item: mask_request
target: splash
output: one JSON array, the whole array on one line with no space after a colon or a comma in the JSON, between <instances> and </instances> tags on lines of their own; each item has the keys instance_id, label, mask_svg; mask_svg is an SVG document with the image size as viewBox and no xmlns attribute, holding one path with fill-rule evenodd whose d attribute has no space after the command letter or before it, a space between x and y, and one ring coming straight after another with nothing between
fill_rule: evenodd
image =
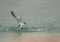
<instances>
[{"instance_id":1,"label":"splash","mask_svg":"<svg viewBox=\"0 0 60 42\"><path fill-rule=\"evenodd\" d=\"M0 26L0 32L46 32L57 33L57 32L60 33L60 28L58 27L49 26L45 26L39 27L41 26L35 27L37 26L33 27L35 26L29 27L23 27L21 30L19 27L13 26Z\"/></svg>"}]
</instances>

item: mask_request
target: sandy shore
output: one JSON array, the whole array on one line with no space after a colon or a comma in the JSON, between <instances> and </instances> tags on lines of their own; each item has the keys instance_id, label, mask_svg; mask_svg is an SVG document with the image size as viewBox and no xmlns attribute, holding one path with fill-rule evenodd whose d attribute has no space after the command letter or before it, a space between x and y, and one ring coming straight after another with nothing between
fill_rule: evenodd
<instances>
[{"instance_id":1,"label":"sandy shore","mask_svg":"<svg viewBox=\"0 0 60 42\"><path fill-rule=\"evenodd\" d=\"M26 33L22 34L22 37L21 42L60 42L60 34L58 33L40 33L34 32L36 33Z\"/></svg>"},{"instance_id":2,"label":"sandy shore","mask_svg":"<svg viewBox=\"0 0 60 42\"><path fill-rule=\"evenodd\" d=\"M18 36L13 36L16 34L8 34L8 36L4 36L6 37L0 39L0 42L60 42L60 33L42 33L38 32L35 32L31 33L22 33L22 34Z\"/></svg>"}]
</instances>

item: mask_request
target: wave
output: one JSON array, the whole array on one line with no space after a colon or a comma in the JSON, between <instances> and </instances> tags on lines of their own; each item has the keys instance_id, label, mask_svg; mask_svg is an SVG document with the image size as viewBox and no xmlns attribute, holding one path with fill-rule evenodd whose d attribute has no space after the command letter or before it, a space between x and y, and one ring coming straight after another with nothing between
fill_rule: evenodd
<instances>
[{"instance_id":1,"label":"wave","mask_svg":"<svg viewBox=\"0 0 60 42\"><path fill-rule=\"evenodd\" d=\"M47 32L56 33L56 32L60 33L60 28L59 27L49 26L37 26L39 27L35 26L29 27L23 27L21 30L19 27L15 26L6 26L0 25L0 32Z\"/></svg>"}]
</instances>

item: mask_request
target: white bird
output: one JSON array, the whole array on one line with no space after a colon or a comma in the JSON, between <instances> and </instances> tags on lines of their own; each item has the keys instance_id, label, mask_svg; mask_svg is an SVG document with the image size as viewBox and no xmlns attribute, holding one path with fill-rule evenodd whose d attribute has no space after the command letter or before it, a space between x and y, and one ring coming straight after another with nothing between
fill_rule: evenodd
<instances>
[{"instance_id":1,"label":"white bird","mask_svg":"<svg viewBox=\"0 0 60 42\"><path fill-rule=\"evenodd\" d=\"M17 20L18 25L20 28L20 29L27 23L22 21L22 17L20 17L18 18L13 11L10 11L12 16Z\"/></svg>"}]
</instances>

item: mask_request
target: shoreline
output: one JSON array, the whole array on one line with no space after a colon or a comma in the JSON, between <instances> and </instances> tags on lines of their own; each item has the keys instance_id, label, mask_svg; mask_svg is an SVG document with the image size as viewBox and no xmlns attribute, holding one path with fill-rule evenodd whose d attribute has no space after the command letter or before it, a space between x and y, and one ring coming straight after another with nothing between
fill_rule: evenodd
<instances>
[{"instance_id":1,"label":"shoreline","mask_svg":"<svg viewBox=\"0 0 60 42\"><path fill-rule=\"evenodd\" d=\"M26 33L22 33L18 35L15 33L4 33L7 35L3 35L3 38L0 38L0 42L60 42L60 33L49 33L37 32L30 32ZM16 35L18 36L15 36Z\"/></svg>"}]
</instances>

